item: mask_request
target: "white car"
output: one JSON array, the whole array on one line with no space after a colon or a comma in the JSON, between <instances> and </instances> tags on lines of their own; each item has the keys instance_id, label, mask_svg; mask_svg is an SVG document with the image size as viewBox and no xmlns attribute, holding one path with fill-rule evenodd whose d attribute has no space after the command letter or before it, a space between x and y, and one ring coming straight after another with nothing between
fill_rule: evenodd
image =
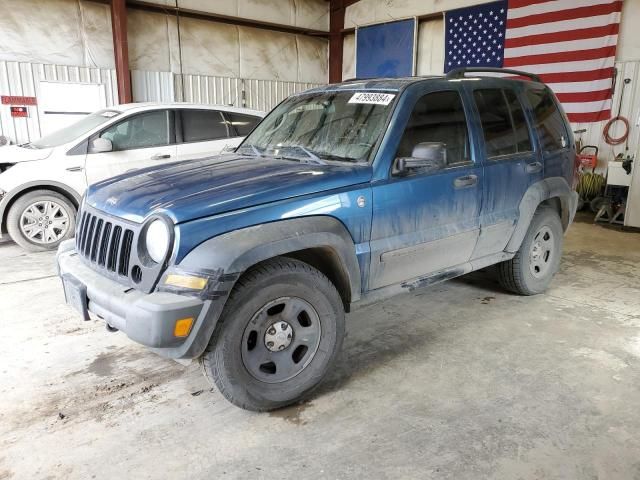
<instances>
[{"instance_id":1,"label":"white car","mask_svg":"<svg viewBox=\"0 0 640 480\"><path fill-rule=\"evenodd\" d=\"M237 146L261 119L265 113L246 109L212 105L134 103L121 105L96 112L69 126L28 144L0 147L0 238L8 233L15 242L30 251L54 249L62 241L74 235L76 211L80 200L88 185L119 174L154 165L210 155Z\"/></svg>"}]
</instances>

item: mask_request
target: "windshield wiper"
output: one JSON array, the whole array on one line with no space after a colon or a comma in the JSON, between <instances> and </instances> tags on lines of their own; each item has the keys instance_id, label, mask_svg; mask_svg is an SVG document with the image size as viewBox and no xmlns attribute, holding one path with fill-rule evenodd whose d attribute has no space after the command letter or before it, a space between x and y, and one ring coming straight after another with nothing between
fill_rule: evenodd
<instances>
[{"instance_id":1,"label":"windshield wiper","mask_svg":"<svg viewBox=\"0 0 640 480\"><path fill-rule=\"evenodd\" d=\"M322 165L326 165L326 162L324 161L320 158L314 153L306 148L300 145L290 145L283 147L279 147L282 148L291 148L298 149L305 153L308 157L313 163Z\"/></svg>"},{"instance_id":2,"label":"windshield wiper","mask_svg":"<svg viewBox=\"0 0 640 480\"><path fill-rule=\"evenodd\" d=\"M248 144L240 147L242 149L250 148L251 149L253 154L258 157L262 157L263 156L261 152L253 145L252 144Z\"/></svg>"}]
</instances>

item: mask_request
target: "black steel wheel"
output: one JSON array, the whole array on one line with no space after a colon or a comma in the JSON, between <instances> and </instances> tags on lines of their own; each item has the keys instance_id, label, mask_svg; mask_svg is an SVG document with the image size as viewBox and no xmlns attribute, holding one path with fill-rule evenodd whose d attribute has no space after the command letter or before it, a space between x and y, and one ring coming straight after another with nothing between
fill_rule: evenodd
<instances>
[{"instance_id":1,"label":"black steel wheel","mask_svg":"<svg viewBox=\"0 0 640 480\"><path fill-rule=\"evenodd\" d=\"M205 375L229 401L242 408L257 411L272 410L303 400L316 388L332 366L341 347L344 334L344 306L335 287L326 276L306 263L285 257L279 257L260 264L248 271L239 279L230 296L208 347L201 360Z\"/></svg>"},{"instance_id":2,"label":"black steel wheel","mask_svg":"<svg viewBox=\"0 0 640 480\"><path fill-rule=\"evenodd\" d=\"M512 259L500 263L497 267L500 282L506 290L523 295L532 295L544 292L548 287L559 268L562 253L563 237L563 228L559 215L554 209L547 207L541 207L535 213L530 223L529 228L518 251Z\"/></svg>"}]
</instances>

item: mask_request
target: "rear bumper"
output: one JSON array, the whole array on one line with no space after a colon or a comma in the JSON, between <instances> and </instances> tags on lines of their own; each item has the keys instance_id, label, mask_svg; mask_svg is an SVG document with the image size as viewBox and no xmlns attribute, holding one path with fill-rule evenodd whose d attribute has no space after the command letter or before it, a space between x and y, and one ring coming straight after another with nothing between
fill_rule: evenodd
<instances>
[{"instance_id":1,"label":"rear bumper","mask_svg":"<svg viewBox=\"0 0 640 480\"><path fill-rule=\"evenodd\" d=\"M87 266L75 250L73 240L61 243L57 256L58 274L62 279L72 277L75 283L86 287L86 307L91 314L103 320L110 326L123 332L131 339L150 348L157 353L163 356L176 359L186 359L197 358L202 354L208 343L226 298L205 299L190 295L157 291L147 294L120 284L99 274ZM175 321L190 317L194 319L190 333L185 337L174 337Z\"/></svg>"}]
</instances>

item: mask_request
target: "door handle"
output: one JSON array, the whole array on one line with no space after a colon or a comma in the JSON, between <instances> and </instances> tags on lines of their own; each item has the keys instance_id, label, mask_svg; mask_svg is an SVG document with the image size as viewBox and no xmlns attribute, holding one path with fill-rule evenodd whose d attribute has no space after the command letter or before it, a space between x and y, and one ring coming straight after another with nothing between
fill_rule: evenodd
<instances>
[{"instance_id":1,"label":"door handle","mask_svg":"<svg viewBox=\"0 0 640 480\"><path fill-rule=\"evenodd\" d=\"M167 159L171 157L171 155L169 154L156 154L150 157L151 160L158 160Z\"/></svg>"},{"instance_id":2,"label":"door handle","mask_svg":"<svg viewBox=\"0 0 640 480\"><path fill-rule=\"evenodd\" d=\"M72 167L66 168L66 171L73 172L80 172L84 170L85 169L81 166L76 166Z\"/></svg>"},{"instance_id":3,"label":"door handle","mask_svg":"<svg viewBox=\"0 0 640 480\"><path fill-rule=\"evenodd\" d=\"M465 176L459 177L454 180L454 187L457 189L470 187L477 184L477 176L475 175L467 175Z\"/></svg>"},{"instance_id":4,"label":"door handle","mask_svg":"<svg viewBox=\"0 0 640 480\"><path fill-rule=\"evenodd\" d=\"M526 166L526 172L532 174L541 172L543 167L541 163L536 161L537 162L528 163Z\"/></svg>"}]
</instances>

